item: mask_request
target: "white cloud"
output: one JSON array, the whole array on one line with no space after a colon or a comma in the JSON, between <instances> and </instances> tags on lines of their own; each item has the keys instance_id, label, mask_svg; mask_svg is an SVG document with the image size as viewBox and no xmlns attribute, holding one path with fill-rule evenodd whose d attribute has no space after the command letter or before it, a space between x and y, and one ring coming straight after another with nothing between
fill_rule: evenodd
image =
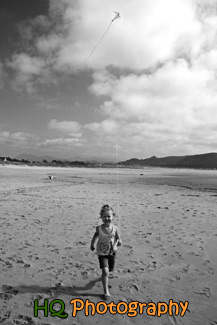
<instances>
[{"instance_id":1,"label":"white cloud","mask_svg":"<svg viewBox=\"0 0 217 325\"><path fill-rule=\"evenodd\" d=\"M45 64L43 60L42 59L37 57L33 57L25 53L21 53L19 54L14 54L11 60L7 62L7 66L12 69L15 73L15 77L12 82L13 87L17 90L21 90L24 88L30 94L34 92L34 85L36 81L35 78L45 73L44 68L45 68Z\"/></svg>"},{"instance_id":2,"label":"white cloud","mask_svg":"<svg viewBox=\"0 0 217 325\"><path fill-rule=\"evenodd\" d=\"M10 133L6 131L1 131L0 134L0 142L3 143L7 140L5 139L8 139L10 135Z\"/></svg>"},{"instance_id":3,"label":"white cloud","mask_svg":"<svg viewBox=\"0 0 217 325\"><path fill-rule=\"evenodd\" d=\"M47 64L55 70L63 70L67 72L89 68L94 69L113 65L123 69L145 69L170 59L181 51L193 56L197 55L204 44L203 29L207 17L198 18L196 11L196 0L149 0L145 1L141 0L112 0L108 1L96 0L89 1L85 0L74 1L60 0L58 1L50 1L49 17L40 16L31 20L24 30L29 29L29 36L24 38L31 42L31 46L40 57L44 57ZM120 11L122 18L114 21L101 43L91 57L86 61L92 51L110 24L113 10ZM205 28L213 31L217 28L207 23ZM212 3L202 10L208 11ZM34 29L38 31L34 38ZM36 41L32 44L32 37Z\"/></svg>"},{"instance_id":4,"label":"white cloud","mask_svg":"<svg viewBox=\"0 0 217 325\"><path fill-rule=\"evenodd\" d=\"M43 37L40 37L36 42L36 46L37 48L41 53L50 55L59 49L60 46L63 42L63 38L60 36L54 34Z\"/></svg>"},{"instance_id":5,"label":"white cloud","mask_svg":"<svg viewBox=\"0 0 217 325\"><path fill-rule=\"evenodd\" d=\"M198 40L200 40L200 23L195 19L194 8L192 1L182 0L148 1L138 0L133 2L124 0L107 2L98 0L91 1L81 0L79 3L65 2L66 4L63 21L68 32L64 42L61 41L61 48L59 52L57 64L60 68L65 66L79 69L83 69L86 65L91 68L102 67L108 65L114 65L121 68L140 69L144 69L157 63L171 58L174 54L175 47L179 40L187 36L188 38L186 46L192 46L191 41L196 35ZM111 19L112 10L118 7L123 18L113 23L106 37L88 61L85 61L98 41L105 31Z\"/></svg>"},{"instance_id":6,"label":"white cloud","mask_svg":"<svg viewBox=\"0 0 217 325\"><path fill-rule=\"evenodd\" d=\"M20 30L29 30L28 37L23 36L29 42L26 48L35 53L35 58L27 51L13 56L10 66L17 71L19 83L28 83L33 76L40 76L36 82L40 83L45 79L57 82L54 73L58 71L71 72L89 68L94 70L114 65L117 69L148 69L166 61L179 57L195 58L206 48L210 49L216 42L216 18L213 14L213 8L216 1L182 0L149 0L145 1L141 0L112 0L108 1L96 0L89 1L85 0L74 1L62 0L57 1L51 0L50 4L49 17L37 16ZM86 61L95 46L111 22L113 9L120 11L122 18L113 22L107 34L90 58ZM197 9L200 4L200 13Z\"/></svg>"},{"instance_id":7,"label":"white cloud","mask_svg":"<svg viewBox=\"0 0 217 325\"><path fill-rule=\"evenodd\" d=\"M98 96L110 96L112 92L112 90L116 85L116 79L114 75L110 73L105 69L103 69L103 70L95 72L93 74L94 83L89 87L90 92Z\"/></svg>"},{"instance_id":8,"label":"white cloud","mask_svg":"<svg viewBox=\"0 0 217 325\"><path fill-rule=\"evenodd\" d=\"M37 75L40 73L44 66L43 61L36 57L32 57L28 55L25 53L19 53L21 54L16 54L13 56L12 61L10 64L11 68L12 67L20 73L26 75Z\"/></svg>"},{"instance_id":9,"label":"white cloud","mask_svg":"<svg viewBox=\"0 0 217 325\"><path fill-rule=\"evenodd\" d=\"M49 122L48 127L50 129L51 129L63 132L64 133L70 134L70 135L75 137L80 138L82 134L80 133L81 127L79 123L75 121L60 121L62 122L55 120L57 119L53 119Z\"/></svg>"},{"instance_id":10,"label":"white cloud","mask_svg":"<svg viewBox=\"0 0 217 325\"><path fill-rule=\"evenodd\" d=\"M68 157L70 153L66 151L70 148L79 148L86 144L86 140L82 139L70 137L64 137L47 139L43 139L43 137L39 137L32 134L20 131L18 132L11 132L0 130L0 143L2 147L2 150L10 152L12 149L19 153L23 151L29 151L33 149L37 151L39 155L46 152L55 156L61 156L61 151ZM65 148L67 150L64 152ZM56 151L57 148L57 153Z\"/></svg>"},{"instance_id":11,"label":"white cloud","mask_svg":"<svg viewBox=\"0 0 217 325\"><path fill-rule=\"evenodd\" d=\"M150 148L155 142L161 152L171 151L171 147L176 151L178 147L185 148L190 147L190 144L197 146L199 142L207 144L208 149L211 145L211 141L217 142L217 132L215 127L217 118L217 100L215 71L207 69L203 59L196 59L191 66L184 59L180 59L175 62L169 62L161 67L151 74L143 74L139 75L133 74L122 76L114 83L114 79L109 74L105 73L104 78L98 74L94 75L95 81L90 90L98 96L103 94L111 98L105 101L101 108L101 112L107 117L106 121L109 120L118 123L118 130L120 130L119 138L122 148L126 147L130 144L130 149L135 148L139 152L141 147L141 143L145 141L146 145ZM93 123L87 127L93 131L106 135L106 128L104 128L104 122L99 124ZM210 139L210 133L212 129L212 134Z\"/></svg>"},{"instance_id":12,"label":"white cloud","mask_svg":"<svg viewBox=\"0 0 217 325\"><path fill-rule=\"evenodd\" d=\"M9 147L12 146L28 147L32 147L33 144L37 143L38 139L38 137L32 134L27 133L22 131L16 132L0 131L0 143L8 145Z\"/></svg>"},{"instance_id":13,"label":"white cloud","mask_svg":"<svg viewBox=\"0 0 217 325\"><path fill-rule=\"evenodd\" d=\"M96 122L88 124L85 125L84 128L91 131L95 132L100 135L101 134L105 135L106 134L114 135L116 132L116 122L114 120L110 120L108 119L98 123Z\"/></svg>"},{"instance_id":14,"label":"white cloud","mask_svg":"<svg viewBox=\"0 0 217 325\"><path fill-rule=\"evenodd\" d=\"M29 138L29 134L27 134L23 132L16 132L11 134L10 135L10 139L13 141L20 142L24 142L22 143L27 142L25 141Z\"/></svg>"},{"instance_id":15,"label":"white cloud","mask_svg":"<svg viewBox=\"0 0 217 325\"><path fill-rule=\"evenodd\" d=\"M39 143L39 147L43 147L42 148L46 147L51 149L53 147L57 148L70 147L80 147L84 143L83 141L78 139L79 138L56 138L54 139L48 139L43 141Z\"/></svg>"}]
</instances>

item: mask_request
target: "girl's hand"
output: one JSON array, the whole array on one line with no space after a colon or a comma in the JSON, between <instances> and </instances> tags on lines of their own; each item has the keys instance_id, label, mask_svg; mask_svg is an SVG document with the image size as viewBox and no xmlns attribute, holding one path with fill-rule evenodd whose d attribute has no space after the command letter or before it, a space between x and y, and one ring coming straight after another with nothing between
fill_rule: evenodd
<instances>
[{"instance_id":1,"label":"girl's hand","mask_svg":"<svg viewBox=\"0 0 217 325\"><path fill-rule=\"evenodd\" d=\"M91 251L94 251L95 249L95 248L92 244L90 247Z\"/></svg>"},{"instance_id":2,"label":"girl's hand","mask_svg":"<svg viewBox=\"0 0 217 325\"><path fill-rule=\"evenodd\" d=\"M118 239L113 246L113 251L116 251L118 246L121 246L121 243L119 239Z\"/></svg>"}]
</instances>

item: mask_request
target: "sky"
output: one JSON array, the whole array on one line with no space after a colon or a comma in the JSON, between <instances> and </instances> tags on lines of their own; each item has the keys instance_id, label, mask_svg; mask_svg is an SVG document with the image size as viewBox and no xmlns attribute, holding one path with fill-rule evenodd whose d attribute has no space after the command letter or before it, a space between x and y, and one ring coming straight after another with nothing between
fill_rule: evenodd
<instances>
[{"instance_id":1,"label":"sky","mask_svg":"<svg viewBox=\"0 0 217 325\"><path fill-rule=\"evenodd\" d=\"M154 155L158 157L199 154L217 151L217 0L69 0L0 0L0 156L14 157L23 152L40 156L47 155L57 158L110 161L121 161L132 158L144 159ZM113 20L116 14L112 11L119 11L121 18Z\"/></svg>"}]
</instances>

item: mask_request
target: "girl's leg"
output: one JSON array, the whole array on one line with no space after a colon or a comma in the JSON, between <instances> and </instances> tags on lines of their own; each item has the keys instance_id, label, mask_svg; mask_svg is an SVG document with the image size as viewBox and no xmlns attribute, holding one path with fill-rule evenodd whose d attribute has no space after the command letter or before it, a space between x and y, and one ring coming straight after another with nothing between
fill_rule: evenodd
<instances>
[{"instance_id":1,"label":"girl's leg","mask_svg":"<svg viewBox=\"0 0 217 325\"><path fill-rule=\"evenodd\" d=\"M108 267L104 267L103 269L102 267L102 283L103 285L104 293L106 296L110 296L108 288L108 281L109 271Z\"/></svg>"},{"instance_id":2,"label":"girl's leg","mask_svg":"<svg viewBox=\"0 0 217 325\"><path fill-rule=\"evenodd\" d=\"M114 255L109 256L109 278L114 278L114 276L112 272L113 272L115 265L115 260L116 254L112 254Z\"/></svg>"}]
</instances>

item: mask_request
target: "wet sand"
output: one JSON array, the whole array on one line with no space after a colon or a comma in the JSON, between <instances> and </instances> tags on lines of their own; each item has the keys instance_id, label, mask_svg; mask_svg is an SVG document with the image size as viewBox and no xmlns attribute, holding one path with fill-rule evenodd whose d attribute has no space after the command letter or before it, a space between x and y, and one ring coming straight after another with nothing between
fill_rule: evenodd
<instances>
[{"instance_id":1,"label":"wet sand","mask_svg":"<svg viewBox=\"0 0 217 325\"><path fill-rule=\"evenodd\" d=\"M157 169L118 169L118 178L116 169L55 168L41 168L0 166L0 218L1 222L0 237L0 324L34 324L38 325L59 324L124 324L154 324L217 325L217 260L216 256L217 238L217 171ZM123 301L129 304L131 301L148 302L189 301L188 309L183 317L165 314L160 317L148 315L144 313L133 317L117 314L113 315L109 312L103 315L85 316L83 311L78 312L76 317L72 317L71 299L88 299L95 304L102 300L102 287L97 257L90 249L90 242L96 226L100 223L99 214L100 207L106 203L111 204L119 215L113 222L120 227L123 244L118 250L116 269L113 278L109 280L111 299L115 303ZM38 311L38 317L34 317L33 308L35 298L42 306L45 299L51 300L58 299L63 301L69 318L45 317L42 311ZM48 175L53 175L54 179L50 181Z\"/></svg>"}]
</instances>

